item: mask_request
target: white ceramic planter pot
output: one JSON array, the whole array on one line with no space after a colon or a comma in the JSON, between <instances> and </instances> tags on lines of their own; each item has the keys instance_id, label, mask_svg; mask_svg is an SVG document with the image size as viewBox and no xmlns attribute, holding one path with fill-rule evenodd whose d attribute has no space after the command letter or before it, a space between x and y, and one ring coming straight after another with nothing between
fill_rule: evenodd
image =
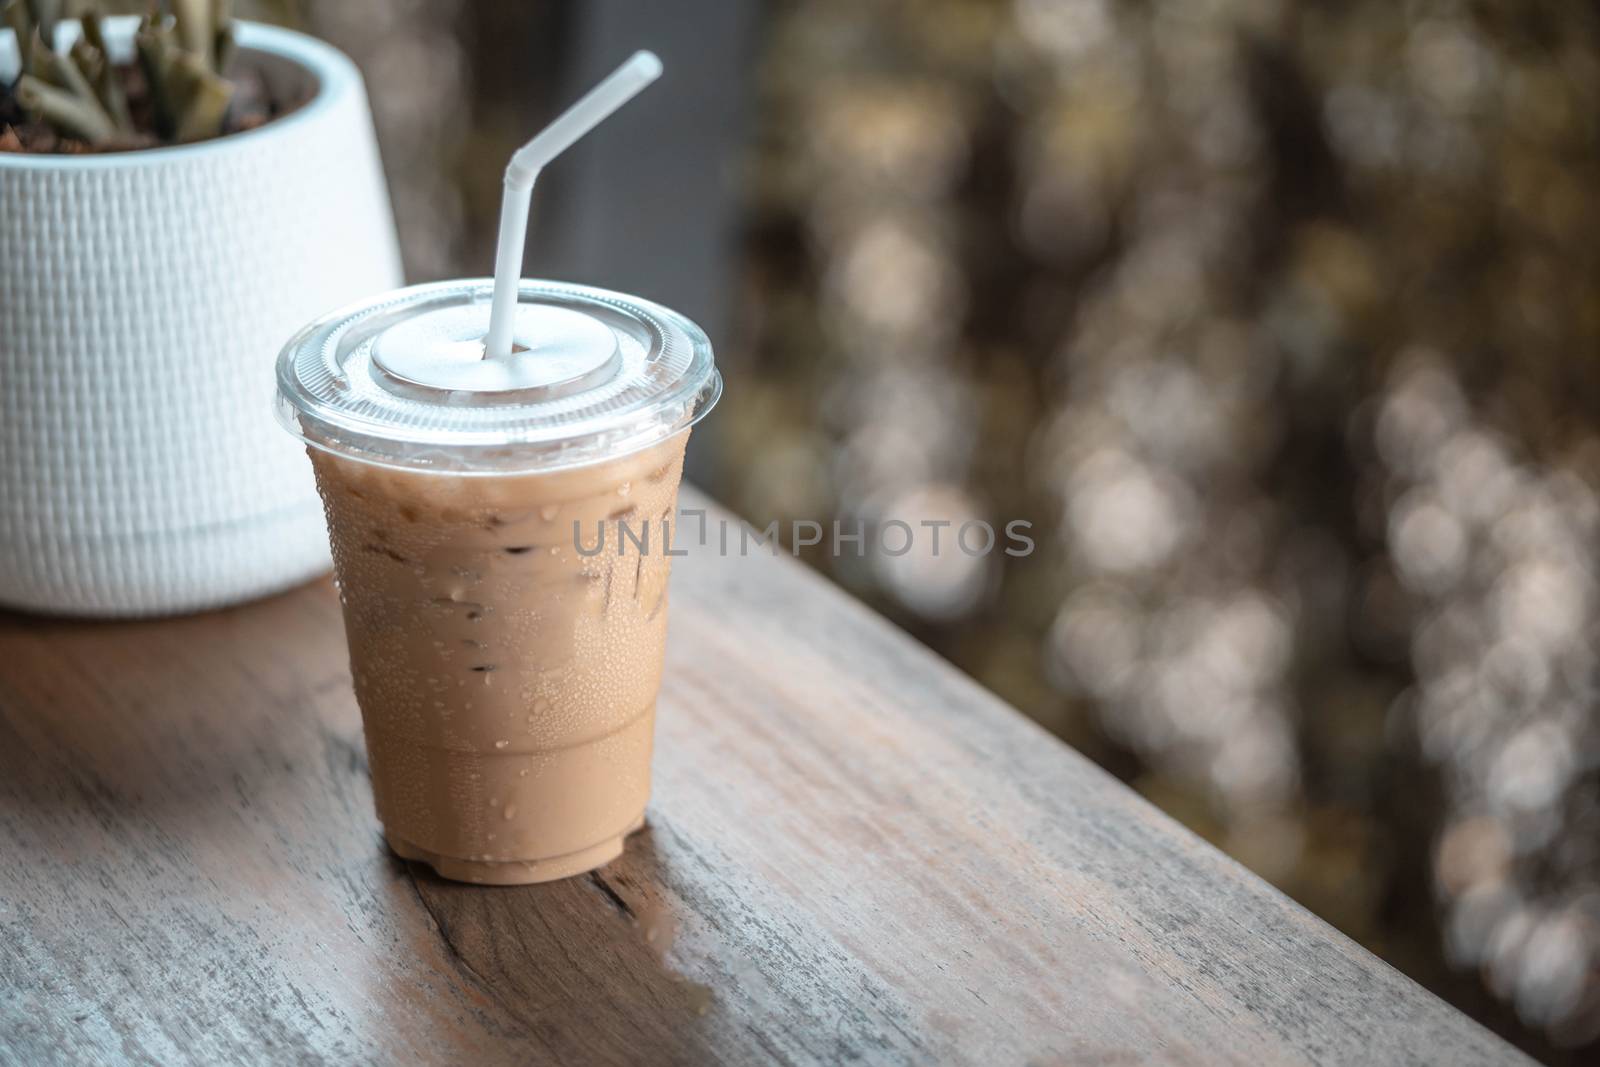
<instances>
[{"instance_id":1,"label":"white ceramic planter pot","mask_svg":"<svg viewBox=\"0 0 1600 1067\"><path fill-rule=\"evenodd\" d=\"M94 615L173 613L229 604L289 587L328 568L328 550L320 507L303 450L274 424L270 411L274 359L285 338L320 313L401 283L398 250L363 86L354 65L334 48L301 34L241 23L238 40L276 88L311 98L303 107L256 130L190 146L78 157L0 154L0 602L35 610ZM0 44L0 72L15 61L8 33ZM117 19L110 39L129 44L132 25Z\"/></svg>"}]
</instances>

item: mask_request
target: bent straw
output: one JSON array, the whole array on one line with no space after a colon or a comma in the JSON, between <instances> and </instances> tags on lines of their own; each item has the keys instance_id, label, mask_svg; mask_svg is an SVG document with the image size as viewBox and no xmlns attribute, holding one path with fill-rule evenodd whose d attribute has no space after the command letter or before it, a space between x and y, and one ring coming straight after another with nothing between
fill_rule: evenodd
<instances>
[{"instance_id":1,"label":"bent straw","mask_svg":"<svg viewBox=\"0 0 1600 1067\"><path fill-rule=\"evenodd\" d=\"M494 273L494 283L489 331L485 339L485 358L509 358L512 347L512 332L527 224L534 184L543 167L661 75L662 63L654 53L640 50L515 153L506 168Z\"/></svg>"}]
</instances>

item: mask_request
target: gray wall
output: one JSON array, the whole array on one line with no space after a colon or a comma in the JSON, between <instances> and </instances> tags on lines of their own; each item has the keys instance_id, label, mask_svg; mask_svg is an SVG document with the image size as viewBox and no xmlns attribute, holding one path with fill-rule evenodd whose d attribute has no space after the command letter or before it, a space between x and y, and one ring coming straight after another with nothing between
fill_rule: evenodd
<instances>
[{"instance_id":1,"label":"gray wall","mask_svg":"<svg viewBox=\"0 0 1600 1067\"><path fill-rule=\"evenodd\" d=\"M638 48L651 48L664 59L664 77L567 153L542 182L530 239L526 276L561 278L634 293L680 310L703 326L726 365L734 263L731 254L739 210L738 155L747 126L753 89L752 68L762 6L754 0L590 0L574 5L562 108ZM714 416L698 431L690 453L690 476L707 472L716 436Z\"/></svg>"}]
</instances>

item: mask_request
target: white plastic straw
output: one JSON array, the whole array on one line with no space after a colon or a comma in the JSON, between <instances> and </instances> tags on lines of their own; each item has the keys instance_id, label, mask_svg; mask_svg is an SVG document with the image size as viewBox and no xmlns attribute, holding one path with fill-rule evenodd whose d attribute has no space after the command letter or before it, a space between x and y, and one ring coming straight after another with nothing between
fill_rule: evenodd
<instances>
[{"instance_id":1,"label":"white plastic straw","mask_svg":"<svg viewBox=\"0 0 1600 1067\"><path fill-rule=\"evenodd\" d=\"M535 181L544 166L662 74L661 60L651 51L638 51L513 155L506 169L494 273L494 284L489 331L485 340L485 358L508 358L511 354L512 332L531 197Z\"/></svg>"}]
</instances>

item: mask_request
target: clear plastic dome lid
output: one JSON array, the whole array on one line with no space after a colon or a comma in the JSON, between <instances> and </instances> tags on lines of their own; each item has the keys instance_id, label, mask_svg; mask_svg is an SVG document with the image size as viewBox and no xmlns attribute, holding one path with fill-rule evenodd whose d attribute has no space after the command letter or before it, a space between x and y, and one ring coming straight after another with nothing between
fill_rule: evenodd
<instances>
[{"instance_id":1,"label":"clear plastic dome lid","mask_svg":"<svg viewBox=\"0 0 1600 1067\"><path fill-rule=\"evenodd\" d=\"M312 446L379 465L457 473L498 473L582 465L649 446L692 425L715 405L722 387L708 339L695 323L660 305L604 290L553 282L522 281L510 358L485 359L482 340L488 328L492 279L411 286L332 313L304 328L285 346L277 361L277 416L285 428Z\"/></svg>"}]
</instances>

